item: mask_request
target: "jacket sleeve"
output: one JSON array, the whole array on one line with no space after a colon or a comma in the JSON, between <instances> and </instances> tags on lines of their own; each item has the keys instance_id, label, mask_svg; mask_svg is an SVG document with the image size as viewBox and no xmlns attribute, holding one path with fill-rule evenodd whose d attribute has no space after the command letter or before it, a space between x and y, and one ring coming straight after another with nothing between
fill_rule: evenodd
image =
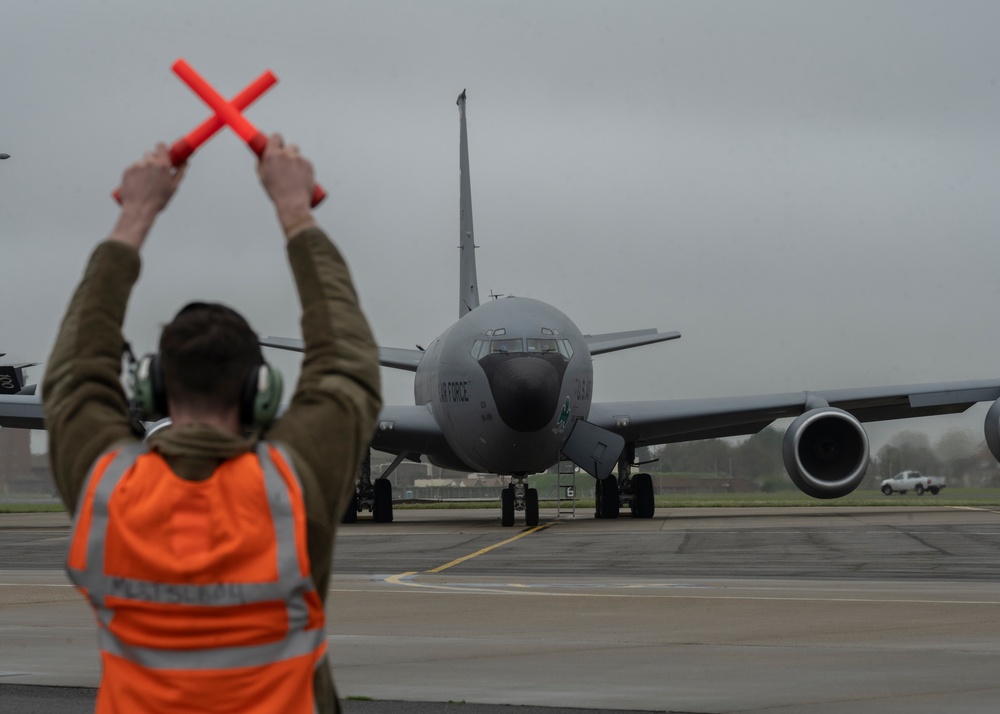
<instances>
[{"instance_id":1,"label":"jacket sleeve","mask_svg":"<svg viewBox=\"0 0 1000 714\"><path fill-rule=\"evenodd\" d=\"M339 520L354 485L358 468L368 449L381 405L378 353L372 332L362 311L347 266L338 250L319 228L309 228L289 239L287 249L302 308L301 326L305 346L301 373L288 409L266 434L267 438L288 446L299 468L307 498L315 492L322 498L327 522ZM306 506L316 516L315 503Z\"/></svg>"},{"instance_id":2,"label":"jacket sleeve","mask_svg":"<svg viewBox=\"0 0 1000 714\"><path fill-rule=\"evenodd\" d=\"M72 514L89 470L98 456L117 442L135 437L129 422L128 405L120 380L122 354L124 343L122 328L127 302L140 270L139 254L134 248L112 241L103 241L94 251L64 316L43 380L43 408L49 442L49 454L53 476L63 501Z\"/></svg>"}]
</instances>

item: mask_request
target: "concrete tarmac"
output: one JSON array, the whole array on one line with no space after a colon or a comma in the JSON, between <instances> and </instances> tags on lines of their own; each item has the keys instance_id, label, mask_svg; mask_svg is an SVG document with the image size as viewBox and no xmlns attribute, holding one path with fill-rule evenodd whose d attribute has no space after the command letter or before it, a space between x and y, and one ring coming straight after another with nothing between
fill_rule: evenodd
<instances>
[{"instance_id":1,"label":"concrete tarmac","mask_svg":"<svg viewBox=\"0 0 1000 714\"><path fill-rule=\"evenodd\" d=\"M1000 514L991 509L897 508L662 509L650 520L596 521L589 511L558 519L544 510L540 528L500 528L497 511L397 511L392 525L363 520L340 530L328 603L330 652L336 680L347 712L441 711L465 703L467 710L501 712L518 705L610 711L735 712L824 714L863 711L920 713L994 711L1000 688ZM99 676L92 615L60 571L68 536L65 514L0 517L0 683L94 687ZM27 687L0 687L0 711L7 708Z\"/></svg>"}]
</instances>

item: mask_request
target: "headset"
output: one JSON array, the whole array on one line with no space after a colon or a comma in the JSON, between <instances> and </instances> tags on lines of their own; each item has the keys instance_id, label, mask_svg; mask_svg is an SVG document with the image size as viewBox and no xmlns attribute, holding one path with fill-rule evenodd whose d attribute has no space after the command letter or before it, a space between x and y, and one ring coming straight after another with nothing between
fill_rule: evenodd
<instances>
[{"instance_id":1,"label":"headset","mask_svg":"<svg viewBox=\"0 0 1000 714\"><path fill-rule=\"evenodd\" d=\"M243 426L252 430L264 430L274 419L278 410L283 389L283 379L280 372L265 362L261 362L250 370L245 381L240 400L240 421ZM167 417L167 401L162 368L159 355L155 353L147 353L132 367L130 383L136 415L141 421L155 421Z\"/></svg>"}]
</instances>

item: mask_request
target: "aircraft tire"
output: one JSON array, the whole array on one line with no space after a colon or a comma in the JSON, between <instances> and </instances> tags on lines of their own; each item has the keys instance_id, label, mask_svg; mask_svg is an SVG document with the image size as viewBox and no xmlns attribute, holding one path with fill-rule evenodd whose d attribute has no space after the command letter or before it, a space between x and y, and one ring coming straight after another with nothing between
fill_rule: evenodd
<instances>
[{"instance_id":1,"label":"aircraft tire","mask_svg":"<svg viewBox=\"0 0 1000 714\"><path fill-rule=\"evenodd\" d=\"M600 510L598 517L606 519L614 519L618 518L620 505L619 496L619 491L617 479L612 475L598 482Z\"/></svg>"},{"instance_id":2,"label":"aircraft tire","mask_svg":"<svg viewBox=\"0 0 1000 714\"><path fill-rule=\"evenodd\" d=\"M655 511L655 505L652 478L650 474L646 473L638 473L633 478L633 502L632 512L634 517L639 518L652 518Z\"/></svg>"},{"instance_id":3,"label":"aircraft tire","mask_svg":"<svg viewBox=\"0 0 1000 714\"><path fill-rule=\"evenodd\" d=\"M539 498L537 489L530 488L525 491L525 525L528 527L534 527L538 525L539 521Z\"/></svg>"},{"instance_id":4,"label":"aircraft tire","mask_svg":"<svg viewBox=\"0 0 1000 714\"><path fill-rule=\"evenodd\" d=\"M513 489L508 487L501 490L501 523L502 527L512 527L514 524L514 493Z\"/></svg>"},{"instance_id":5,"label":"aircraft tire","mask_svg":"<svg viewBox=\"0 0 1000 714\"><path fill-rule=\"evenodd\" d=\"M358 503L358 498L357 491L355 490L341 519L341 523L354 523L357 521L358 509L357 507Z\"/></svg>"},{"instance_id":6,"label":"aircraft tire","mask_svg":"<svg viewBox=\"0 0 1000 714\"><path fill-rule=\"evenodd\" d=\"M376 479L373 485L374 489L373 500L373 521L383 523L389 523L393 521L392 494L391 483L386 479Z\"/></svg>"},{"instance_id":7,"label":"aircraft tire","mask_svg":"<svg viewBox=\"0 0 1000 714\"><path fill-rule=\"evenodd\" d=\"M379 496L379 489L376 481L373 485L373 492L372 507L371 511L373 520L375 522L382 522L383 516L383 504L381 499Z\"/></svg>"}]
</instances>

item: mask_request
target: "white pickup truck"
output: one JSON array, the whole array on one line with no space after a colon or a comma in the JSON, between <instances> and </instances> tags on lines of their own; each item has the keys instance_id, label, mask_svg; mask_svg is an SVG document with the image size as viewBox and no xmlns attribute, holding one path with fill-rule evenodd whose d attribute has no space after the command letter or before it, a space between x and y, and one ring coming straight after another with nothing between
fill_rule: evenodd
<instances>
[{"instance_id":1,"label":"white pickup truck","mask_svg":"<svg viewBox=\"0 0 1000 714\"><path fill-rule=\"evenodd\" d=\"M946 485L944 477L928 476L914 470L907 470L897 474L891 478L881 481L881 492L888 496L896 492L903 494L912 489L917 495L923 495L925 491L929 491L932 495L937 495Z\"/></svg>"}]
</instances>

